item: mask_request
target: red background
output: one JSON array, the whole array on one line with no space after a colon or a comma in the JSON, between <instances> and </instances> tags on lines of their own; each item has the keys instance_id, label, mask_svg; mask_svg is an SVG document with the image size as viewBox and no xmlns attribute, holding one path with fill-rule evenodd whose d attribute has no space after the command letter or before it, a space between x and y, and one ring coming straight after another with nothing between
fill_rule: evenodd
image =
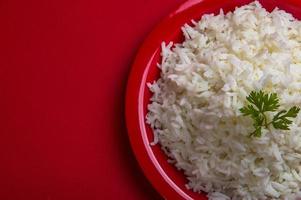
<instances>
[{"instance_id":1,"label":"red background","mask_svg":"<svg viewBox=\"0 0 301 200\"><path fill-rule=\"evenodd\" d=\"M0 5L0 200L43 199L49 200L62 199L160 199L141 172L130 149L124 121L124 99L126 82L132 62L139 46L145 37L159 21L184 0L139 0L117 1L87 0L46 0L42 1L34 0L23 1L9 0L1 0Z\"/></svg>"}]
</instances>

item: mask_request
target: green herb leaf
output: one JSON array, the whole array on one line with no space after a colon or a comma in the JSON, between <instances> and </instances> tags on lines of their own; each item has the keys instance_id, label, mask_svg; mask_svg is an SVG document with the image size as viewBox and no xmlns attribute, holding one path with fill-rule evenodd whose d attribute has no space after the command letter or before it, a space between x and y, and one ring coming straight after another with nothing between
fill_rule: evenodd
<instances>
[{"instance_id":1,"label":"green herb leaf","mask_svg":"<svg viewBox=\"0 0 301 200\"><path fill-rule=\"evenodd\" d=\"M259 112L274 111L276 111L279 107L279 101L278 97L276 93L266 94L264 94L264 92L260 90L259 92L253 91L250 94L246 99L252 104L254 104L257 108Z\"/></svg>"},{"instance_id":2,"label":"green herb leaf","mask_svg":"<svg viewBox=\"0 0 301 200\"><path fill-rule=\"evenodd\" d=\"M255 117L259 115L261 113L255 109L252 105L249 105L240 109L240 112L244 114L244 116L246 116L251 115L252 117L255 116Z\"/></svg>"},{"instance_id":3,"label":"green herb leaf","mask_svg":"<svg viewBox=\"0 0 301 200\"><path fill-rule=\"evenodd\" d=\"M293 122L287 118L295 118L299 112L300 108L295 106L289 109L288 111L284 110L278 112L273 118L272 122L267 122L266 112L275 112L280 107L278 95L275 93L266 94L261 90L259 91L252 91L246 99L250 104L240 109L240 112L245 116L250 116L253 120L253 125L255 129L250 135L251 136L260 137L262 134L262 127L267 128L271 123L275 129L289 130L289 126Z\"/></svg>"},{"instance_id":4,"label":"green herb leaf","mask_svg":"<svg viewBox=\"0 0 301 200\"><path fill-rule=\"evenodd\" d=\"M272 125L273 123L274 128L284 130L289 130L289 125L292 124L292 121L287 118L295 118L300 110L301 109L295 106L291 108L288 111L284 110L281 111L276 114L273 118Z\"/></svg>"},{"instance_id":5,"label":"green herb leaf","mask_svg":"<svg viewBox=\"0 0 301 200\"><path fill-rule=\"evenodd\" d=\"M252 136L257 137L261 137L262 132L261 131L261 126L257 127L252 133L251 132L249 136L252 137Z\"/></svg>"}]
</instances>

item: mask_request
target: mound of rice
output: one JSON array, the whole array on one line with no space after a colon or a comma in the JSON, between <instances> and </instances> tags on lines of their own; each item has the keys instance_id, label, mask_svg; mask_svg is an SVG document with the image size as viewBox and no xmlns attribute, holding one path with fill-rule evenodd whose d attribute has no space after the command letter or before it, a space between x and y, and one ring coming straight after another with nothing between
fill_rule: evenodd
<instances>
[{"instance_id":1,"label":"mound of rice","mask_svg":"<svg viewBox=\"0 0 301 200\"><path fill-rule=\"evenodd\" d=\"M180 44L162 44L162 63L158 66L161 70L161 76L157 81L148 84L153 94L148 108L147 121L152 128L155 136L154 144L159 143L165 152L178 169L183 170L188 180L187 187L197 192L203 191L208 193L208 198L214 200L224 200L231 199L235 200L278 199L293 199L300 195L301 181L301 115L296 117L289 131L277 130L263 130L263 135L258 138L251 138L247 135L253 131L252 120L248 117L243 117L239 110L246 104L246 97L251 91L261 89L267 92L276 92L280 99L281 109L301 105L301 22L285 11L277 9L269 13L256 1L251 4L236 8L234 12L224 14L222 10L219 15L207 14L198 22L193 21L193 26L185 25L182 30L186 40Z\"/></svg>"}]
</instances>

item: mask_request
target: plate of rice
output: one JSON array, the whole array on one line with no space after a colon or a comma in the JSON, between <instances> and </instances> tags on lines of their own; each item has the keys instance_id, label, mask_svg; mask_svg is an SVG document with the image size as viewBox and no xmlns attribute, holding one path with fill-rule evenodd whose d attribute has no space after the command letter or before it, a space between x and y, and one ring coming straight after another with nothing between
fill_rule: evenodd
<instances>
[{"instance_id":1,"label":"plate of rice","mask_svg":"<svg viewBox=\"0 0 301 200\"><path fill-rule=\"evenodd\" d=\"M279 199L284 200L301 199L301 105L301 20L301 2L296 0L266 0L258 1L236 0L190 0L181 5L156 27L142 45L137 55L129 77L126 95L126 123L131 144L136 157L145 175L164 199L252 200Z\"/></svg>"}]
</instances>

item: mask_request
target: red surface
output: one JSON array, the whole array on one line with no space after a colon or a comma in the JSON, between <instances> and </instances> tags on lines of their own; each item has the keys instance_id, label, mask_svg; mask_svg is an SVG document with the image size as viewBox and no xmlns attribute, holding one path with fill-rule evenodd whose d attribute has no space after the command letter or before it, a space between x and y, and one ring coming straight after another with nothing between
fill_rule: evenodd
<instances>
[{"instance_id":1,"label":"red surface","mask_svg":"<svg viewBox=\"0 0 301 200\"><path fill-rule=\"evenodd\" d=\"M126 1L72 0L61 1L57 0L30 0L26 1L2 0L0 4L0 200L7 200L48 200L89 199L131 199L160 199L142 174L130 149L124 121L124 98L126 81L131 64L139 46L148 32L183 0L130 0Z\"/></svg>"},{"instance_id":2,"label":"red surface","mask_svg":"<svg viewBox=\"0 0 301 200\"><path fill-rule=\"evenodd\" d=\"M153 134L151 129L145 122L145 118L147 111L147 106L150 101L151 93L146 86L146 82L152 82L159 78L159 70L156 63L160 62L160 46L162 41L168 42L170 41L181 42L183 38L180 28L184 23L190 23L191 19L199 20L201 15L205 13L218 13L221 7L226 12L233 9L237 6L241 6L254 0L190 0L181 6L167 17L150 35L144 43L137 56L134 62L127 88L126 101L126 115L127 125L132 146L140 165L143 169L145 174L156 189L167 199L195 199L202 200L206 199L206 195L197 194L185 188L186 180L183 174L167 162L167 158L161 150L159 145L151 146L149 144L153 139ZM276 6L291 13L297 18L301 19L301 2L296 0L261 0L262 5L271 12Z\"/></svg>"}]
</instances>

